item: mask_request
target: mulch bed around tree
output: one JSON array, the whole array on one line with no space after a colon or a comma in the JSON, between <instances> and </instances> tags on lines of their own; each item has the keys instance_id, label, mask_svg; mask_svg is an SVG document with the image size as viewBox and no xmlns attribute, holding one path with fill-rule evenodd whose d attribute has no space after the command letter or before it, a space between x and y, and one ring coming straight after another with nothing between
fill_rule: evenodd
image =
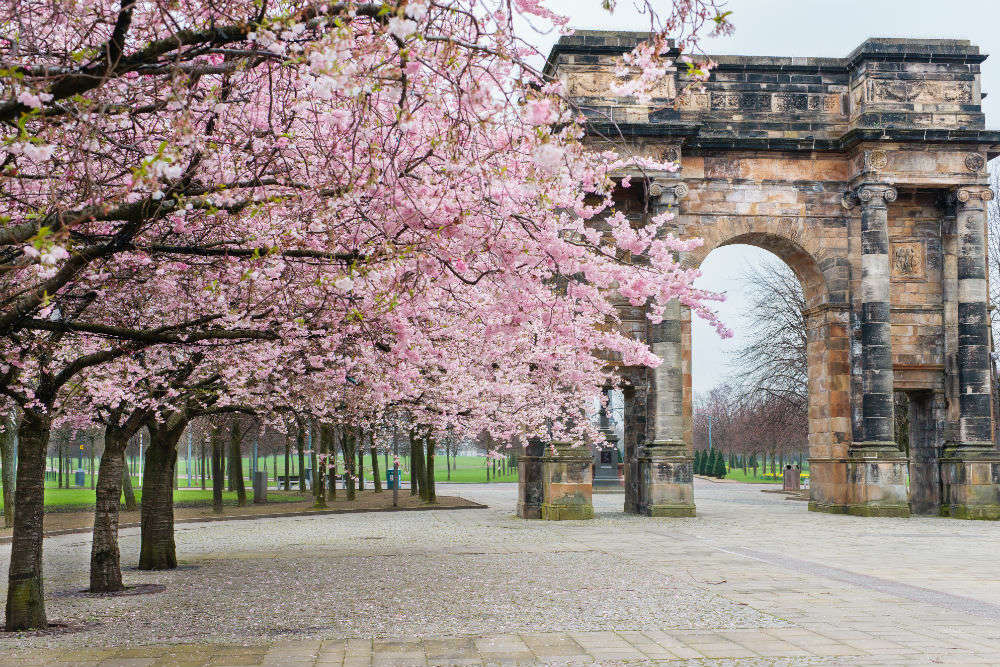
<instances>
[{"instance_id":1,"label":"mulch bed around tree","mask_svg":"<svg viewBox=\"0 0 1000 667\"><path fill-rule=\"evenodd\" d=\"M46 597L60 598L77 597L89 597L96 598L117 597L142 595L159 593L166 590L166 586L159 584L140 584L127 586L123 590L111 592L93 592L89 590L78 590L58 591L50 594Z\"/></svg>"},{"instance_id":2,"label":"mulch bed around tree","mask_svg":"<svg viewBox=\"0 0 1000 667\"><path fill-rule=\"evenodd\" d=\"M408 488L399 491L399 507L392 507L392 491L383 490L380 494L368 489L360 493L355 501L346 501L346 492L338 489L337 500L327 499L327 508L315 510L313 501L255 504L251 502L246 507L225 506L222 514L214 513L210 505L191 507L175 507L175 524L228 520L240 520L321 514L394 511L412 511L446 509L480 509L486 506L455 496L438 496L436 504L423 503L418 496L411 496ZM44 526L46 536L89 532L93 526L93 510L45 513ZM139 527L140 511L120 512L120 528ZM13 530L0 528L0 543L8 543ZM269 491L270 495L284 492Z\"/></svg>"},{"instance_id":3,"label":"mulch bed around tree","mask_svg":"<svg viewBox=\"0 0 1000 667\"><path fill-rule=\"evenodd\" d=\"M17 638L44 637L82 632L94 629L101 624L96 622L74 623L64 623L57 621L51 621L48 628L42 630L20 631L7 631L0 625L0 638Z\"/></svg>"}]
</instances>

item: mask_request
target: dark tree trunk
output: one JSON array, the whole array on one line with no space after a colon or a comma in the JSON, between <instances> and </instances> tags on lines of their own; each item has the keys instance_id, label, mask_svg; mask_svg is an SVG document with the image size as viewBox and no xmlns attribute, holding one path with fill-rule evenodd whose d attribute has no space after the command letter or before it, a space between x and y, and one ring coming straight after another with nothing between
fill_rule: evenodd
<instances>
[{"instance_id":1,"label":"dark tree trunk","mask_svg":"<svg viewBox=\"0 0 1000 667\"><path fill-rule=\"evenodd\" d=\"M436 443L434 438L429 433L424 439L426 446L426 481L424 487L422 496L425 501L431 503L436 503L435 478L435 451Z\"/></svg>"},{"instance_id":2,"label":"dark tree trunk","mask_svg":"<svg viewBox=\"0 0 1000 667\"><path fill-rule=\"evenodd\" d=\"M373 485L375 492L381 492L382 490L377 451L374 439L374 435L372 433L370 443L370 451L371 465L373 480Z\"/></svg>"},{"instance_id":3,"label":"dark tree trunk","mask_svg":"<svg viewBox=\"0 0 1000 667\"><path fill-rule=\"evenodd\" d=\"M118 541L120 502L125 481L129 479L129 471L126 465L124 452L128 444L128 435L112 427L107 427L105 433L105 450L100 460L95 501L95 511L90 568L90 590L94 592L112 592L124 589L120 567L120 555ZM127 487L131 492L131 483Z\"/></svg>"},{"instance_id":4,"label":"dark tree trunk","mask_svg":"<svg viewBox=\"0 0 1000 667\"><path fill-rule=\"evenodd\" d=\"M231 482L231 490L235 489L239 506L243 506L247 505L247 498L243 473L241 446L242 434L239 417L234 417L232 421L230 435L229 463Z\"/></svg>"},{"instance_id":5,"label":"dark tree trunk","mask_svg":"<svg viewBox=\"0 0 1000 667\"><path fill-rule=\"evenodd\" d=\"M347 499L350 501L356 500L355 477L356 455L355 453L356 443L355 436L353 430L346 426L343 430L342 445L345 464L345 483Z\"/></svg>"},{"instance_id":6,"label":"dark tree trunk","mask_svg":"<svg viewBox=\"0 0 1000 667\"><path fill-rule=\"evenodd\" d=\"M326 442L326 446L325 450L328 454L327 463L329 467L329 478L330 500L336 500L337 494L338 461L337 435L337 428L330 426Z\"/></svg>"},{"instance_id":7,"label":"dark tree trunk","mask_svg":"<svg viewBox=\"0 0 1000 667\"><path fill-rule=\"evenodd\" d=\"M320 427L320 437L322 449L325 456L323 465L325 472L322 477L325 481L331 500L336 500L336 486L337 476L336 449L334 435L334 429L332 425L323 422Z\"/></svg>"},{"instance_id":8,"label":"dark tree trunk","mask_svg":"<svg viewBox=\"0 0 1000 667\"><path fill-rule=\"evenodd\" d=\"M290 443L290 437L286 432L285 437L284 462L285 491L290 490L290 480L291 476L290 471L291 460ZM275 473L277 477L277 469Z\"/></svg>"},{"instance_id":9,"label":"dark tree trunk","mask_svg":"<svg viewBox=\"0 0 1000 667\"><path fill-rule=\"evenodd\" d=\"M8 593L6 603L6 630L11 631L48 628L44 602L42 563L44 490L45 463L51 426L51 410L39 411L25 410L18 430L19 450L15 491L15 513L9 570Z\"/></svg>"},{"instance_id":10,"label":"dark tree trunk","mask_svg":"<svg viewBox=\"0 0 1000 667\"><path fill-rule=\"evenodd\" d=\"M299 425L296 436L296 442L298 457L299 492L303 493L306 487L305 464L305 444L304 427Z\"/></svg>"},{"instance_id":11,"label":"dark tree trunk","mask_svg":"<svg viewBox=\"0 0 1000 667\"><path fill-rule=\"evenodd\" d=\"M57 488L63 489L64 471L64 453L63 444L60 439L57 445L57 458L58 462L57 467Z\"/></svg>"},{"instance_id":12,"label":"dark tree trunk","mask_svg":"<svg viewBox=\"0 0 1000 667\"><path fill-rule=\"evenodd\" d=\"M182 420L179 424L170 422L150 428L150 442L146 452L146 462L143 479L143 496L141 512L141 544L138 568L142 570L164 570L177 568L174 523L173 482L175 475L178 455L177 444L183 432L185 424Z\"/></svg>"},{"instance_id":13,"label":"dark tree trunk","mask_svg":"<svg viewBox=\"0 0 1000 667\"><path fill-rule=\"evenodd\" d=\"M124 498L125 511L134 511L138 505L132 482L132 476L128 466L125 461L123 452L122 456L123 458L121 469L122 469L122 478L121 491L118 498Z\"/></svg>"},{"instance_id":14,"label":"dark tree trunk","mask_svg":"<svg viewBox=\"0 0 1000 667\"><path fill-rule=\"evenodd\" d=\"M415 431L411 431L410 436L411 470L411 495L418 494L423 500L425 497L425 471L423 447L421 440Z\"/></svg>"},{"instance_id":15,"label":"dark tree trunk","mask_svg":"<svg viewBox=\"0 0 1000 667\"><path fill-rule=\"evenodd\" d=\"M359 428L356 432L356 440L355 447L357 455L357 469L358 491L364 491L364 444L365 434L363 430Z\"/></svg>"},{"instance_id":16,"label":"dark tree trunk","mask_svg":"<svg viewBox=\"0 0 1000 667\"><path fill-rule=\"evenodd\" d=\"M200 468L201 490L206 490L206 450L204 437L202 435L200 447Z\"/></svg>"},{"instance_id":17,"label":"dark tree trunk","mask_svg":"<svg viewBox=\"0 0 1000 667\"><path fill-rule=\"evenodd\" d=\"M327 444L323 435L323 427L320 428L318 438L313 431L310 424L310 432L312 439L312 455L313 473L312 478L314 501L315 508L327 508L326 497L327 477L325 473L325 451Z\"/></svg>"},{"instance_id":18,"label":"dark tree trunk","mask_svg":"<svg viewBox=\"0 0 1000 667\"><path fill-rule=\"evenodd\" d=\"M222 428L217 425L213 426L210 438L211 442L212 489L213 493L213 512L222 514L223 510L223 497L224 475L223 469L224 455L224 448L222 436Z\"/></svg>"},{"instance_id":19,"label":"dark tree trunk","mask_svg":"<svg viewBox=\"0 0 1000 667\"><path fill-rule=\"evenodd\" d=\"M15 410L11 410L4 418L4 431L0 436L0 465L2 465L2 488L4 523L5 529L13 526L15 507L15 481L16 473L15 466L17 442L17 431L18 425L17 414Z\"/></svg>"}]
</instances>

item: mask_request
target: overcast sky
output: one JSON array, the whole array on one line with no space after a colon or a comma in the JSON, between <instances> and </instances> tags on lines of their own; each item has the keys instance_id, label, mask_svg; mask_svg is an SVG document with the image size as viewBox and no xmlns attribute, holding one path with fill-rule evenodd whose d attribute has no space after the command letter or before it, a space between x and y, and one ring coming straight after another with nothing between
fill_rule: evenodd
<instances>
[{"instance_id":1,"label":"overcast sky","mask_svg":"<svg viewBox=\"0 0 1000 667\"><path fill-rule=\"evenodd\" d=\"M736 29L734 36L705 41L705 51L712 54L844 57L868 37L893 37L969 39L985 53L997 54L982 65L982 89L990 96L983 102L989 129L1000 129L1000 0L771 0L730 0L727 6ZM727 293L728 299L718 310L737 333L734 339L722 342L713 331L696 320L694 327L693 384L695 393L703 393L722 382L730 371L727 351L739 346L744 285L738 278L746 262L778 261L764 251L746 246L732 246L714 250L703 264L699 286ZM619 7L613 15L601 10L599 0L554 0L551 6L571 16L573 28L647 30L648 22L633 8L631 0L619 0ZM546 52L556 38L538 37L537 42Z\"/></svg>"}]
</instances>

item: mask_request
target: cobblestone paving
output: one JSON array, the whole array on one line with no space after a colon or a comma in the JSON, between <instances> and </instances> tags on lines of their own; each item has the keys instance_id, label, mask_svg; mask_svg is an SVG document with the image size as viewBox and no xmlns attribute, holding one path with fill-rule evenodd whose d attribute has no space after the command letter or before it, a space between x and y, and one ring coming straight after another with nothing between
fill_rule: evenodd
<instances>
[{"instance_id":1,"label":"cobblestone paving","mask_svg":"<svg viewBox=\"0 0 1000 667\"><path fill-rule=\"evenodd\" d=\"M198 568L165 573L127 572L128 583L163 583L166 593L102 600L57 595L86 586L89 538L65 535L45 541L49 618L99 624L88 632L43 638L0 637L0 665L132 665L312 665L646 664L753 665L862 664L1000 664L1000 581L995 575L1000 532L998 524L933 518L872 519L808 513L803 504L745 485L697 481L698 518L652 519L621 515L621 495L596 495L597 519L586 522L524 522L513 517L516 486L454 486L441 491L489 504L488 510L335 516L187 525L177 531L181 561ZM133 566L137 555L136 530L123 532L123 559ZM9 546L1 547L0 566L8 558Z\"/></svg>"}]
</instances>

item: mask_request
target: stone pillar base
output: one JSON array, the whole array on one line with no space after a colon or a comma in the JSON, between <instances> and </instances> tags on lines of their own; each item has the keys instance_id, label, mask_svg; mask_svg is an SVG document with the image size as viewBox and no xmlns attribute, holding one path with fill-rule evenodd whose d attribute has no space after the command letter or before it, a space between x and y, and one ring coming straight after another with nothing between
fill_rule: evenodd
<instances>
[{"instance_id":1,"label":"stone pillar base","mask_svg":"<svg viewBox=\"0 0 1000 667\"><path fill-rule=\"evenodd\" d=\"M594 518L594 511L592 505L584 504L546 504L541 505L541 511L540 518L543 520L555 521L568 520L582 520Z\"/></svg>"},{"instance_id":2,"label":"stone pillar base","mask_svg":"<svg viewBox=\"0 0 1000 667\"><path fill-rule=\"evenodd\" d=\"M904 454L897 449L895 443L855 443L848 455L848 467L849 495L848 514L861 516L910 517L909 497L906 482L908 462Z\"/></svg>"},{"instance_id":3,"label":"stone pillar base","mask_svg":"<svg viewBox=\"0 0 1000 667\"><path fill-rule=\"evenodd\" d=\"M543 489L542 460L541 456L529 455L521 455L518 460L519 480L519 496L517 508L517 516L526 519L542 519Z\"/></svg>"},{"instance_id":4,"label":"stone pillar base","mask_svg":"<svg viewBox=\"0 0 1000 667\"><path fill-rule=\"evenodd\" d=\"M886 446L881 443L857 443L846 459L810 459L810 494L809 511L866 516L905 517L911 516L906 481L908 462L900 451L893 446Z\"/></svg>"},{"instance_id":5,"label":"stone pillar base","mask_svg":"<svg viewBox=\"0 0 1000 667\"><path fill-rule=\"evenodd\" d=\"M695 517L695 508L693 490L693 459L689 456L683 443L654 443L643 448L639 458L638 479L640 487L636 513L652 517Z\"/></svg>"},{"instance_id":6,"label":"stone pillar base","mask_svg":"<svg viewBox=\"0 0 1000 667\"><path fill-rule=\"evenodd\" d=\"M959 519L1000 520L1000 453L993 449L991 443L982 443L981 447L946 447L940 460L942 491L941 515Z\"/></svg>"},{"instance_id":7,"label":"stone pillar base","mask_svg":"<svg viewBox=\"0 0 1000 667\"><path fill-rule=\"evenodd\" d=\"M546 449L541 458L542 478L542 503L540 507L540 518L544 520L558 520L591 519L594 515L592 500L592 456L588 447L582 446L573 447L570 443L559 442Z\"/></svg>"}]
</instances>

